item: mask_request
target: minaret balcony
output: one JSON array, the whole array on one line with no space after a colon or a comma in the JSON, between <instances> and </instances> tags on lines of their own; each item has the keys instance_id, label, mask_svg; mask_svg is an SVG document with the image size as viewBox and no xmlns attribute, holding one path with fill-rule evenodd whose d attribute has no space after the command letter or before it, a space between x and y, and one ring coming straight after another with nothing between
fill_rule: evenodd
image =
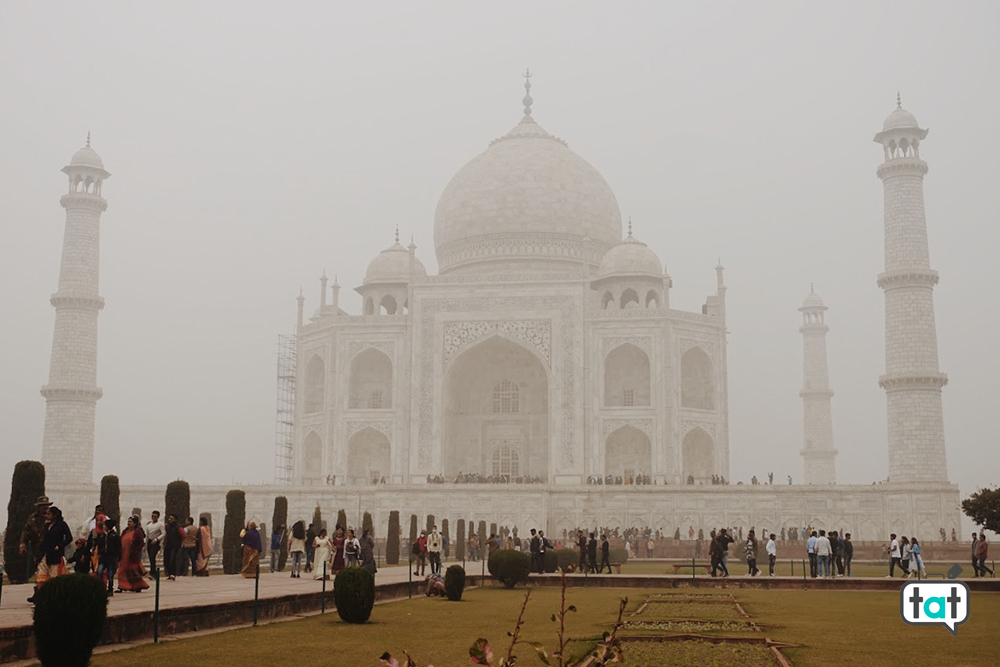
<instances>
[{"instance_id":1,"label":"minaret balcony","mask_svg":"<svg viewBox=\"0 0 1000 667\"><path fill-rule=\"evenodd\" d=\"M74 192L62 196L60 200L61 205L66 209L75 208L79 208L91 210L97 212L104 212L107 208L107 201L99 195L81 192Z\"/></svg>"},{"instance_id":2,"label":"minaret balcony","mask_svg":"<svg viewBox=\"0 0 1000 667\"><path fill-rule=\"evenodd\" d=\"M931 269L922 269L917 268L883 272L879 276L877 282L879 287L886 291L896 289L912 287L932 288L939 282L939 274Z\"/></svg>"},{"instance_id":3,"label":"minaret balcony","mask_svg":"<svg viewBox=\"0 0 1000 667\"><path fill-rule=\"evenodd\" d=\"M878 167L877 172L878 177L882 179L889 178L896 176L911 176L909 175L924 176L928 171L928 164L919 158L911 157L898 157L889 159Z\"/></svg>"},{"instance_id":4,"label":"minaret balcony","mask_svg":"<svg viewBox=\"0 0 1000 667\"><path fill-rule=\"evenodd\" d=\"M879 386L887 392L915 390L923 390L940 391L948 382L947 375L942 373L929 373L925 374L911 374L881 375L879 379Z\"/></svg>"},{"instance_id":5,"label":"minaret balcony","mask_svg":"<svg viewBox=\"0 0 1000 667\"><path fill-rule=\"evenodd\" d=\"M102 389L95 387L76 386L68 385L58 386L46 385L41 388L40 394L47 400L85 401L92 402L99 400L103 395Z\"/></svg>"},{"instance_id":6,"label":"minaret balcony","mask_svg":"<svg viewBox=\"0 0 1000 667\"><path fill-rule=\"evenodd\" d=\"M57 308L70 308L99 311L105 307L105 300L99 296L91 296L72 294L55 293L50 296L50 304Z\"/></svg>"}]
</instances>

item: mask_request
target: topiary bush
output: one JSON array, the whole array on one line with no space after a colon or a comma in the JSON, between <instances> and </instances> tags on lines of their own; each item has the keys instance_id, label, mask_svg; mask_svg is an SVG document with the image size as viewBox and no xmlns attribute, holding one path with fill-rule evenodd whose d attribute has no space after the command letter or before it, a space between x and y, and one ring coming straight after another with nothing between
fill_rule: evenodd
<instances>
[{"instance_id":1,"label":"topiary bush","mask_svg":"<svg viewBox=\"0 0 1000 667\"><path fill-rule=\"evenodd\" d=\"M399 511L391 511L389 517L385 559L387 564L394 565L399 563L400 547L400 535L401 529L399 515Z\"/></svg>"},{"instance_id":2,"label":"topiary bush","mask_svg":"<svg viewBox=\"0 0 1000 667\"><path fill-rule=\"evenodd\" d=\"M547 554L551 553L555 555L557 559L557 568L565 572L575 569L579 562L579 551L568 548L561 549L548 551Z\"/></svg>"},{"instance_id":3,"label":"topiary bush","mask_svg":"<svg viewBox=\"0 0 1000 667\"><path fill-rule=\"evenodd\" d=\"M464 560L466 556L466 524L464 519L458 519L456 526L455 553L456 560Z\"/></svg>"},{"instance_id":4,"label":"topiary bush","mask_svg":"<svg viewBox=\"0 0 1000 667\"><path fill-rule=\"evenodd\" d=\"M489 535L486 532L487 525L485 519L478 522L478 533L480 554L485 554L488 550L487 540Z\"/></svg>"},{"instance_id":5,"label":"topiary bush","mask_svg":"<svg viewBox=\"0 0 1000 667\"><path fill-rule=\"evenodd\" d=\"M375 537L373 527L372 515L367 511L363 513L362 524L362 533L366 531L374 539ZM360 537L361 532L357 535Z\"/></svg>"},{"instance_id":6,"label":"topiary bush","mask_svg":"<svg viewBox=\"0 0 1000 667\"><path fill-rule=\"evenodd\" d=\"M425 529L428 535L431 533L436 520L434 514L429 514L426 518L426 524Z\"/></svg>"},{"instance_id":7,"label":"topiary bush","mask_svg":"<svg viewBox=\"0 0 1000 667\"><path fill-rule=\"evenodd\" d=\"M375 597L374 576L367 569L360 567L351 567L340 571L336 576L334 582L334 600L338 614L343 621L356 624L365 623L369 618L374 605Z\"/></svg>"},{"instance_id":8,"label":"topiary bush","mask_svg":"<svg viewBox=\"0 0 1000 667\"><path fill-rule=\"evenodd\" d=\"M558 556L554 550L547 550L544 555L543 566L543 571L546 573L554 573L558 570L559 561Z\"/></svg>"},{"instance_id":9,"label":"topiary bush","mask_svg":"<svg viewBox=\"0 0 1000 667\"><path fill-rule=\"evenodd\" d=\"M343 509L339 509L337 517L337 524L346 532L348 528L346 511Z\"/></svg>"},{"instance_id":10,"label":"topiary bush","mask_svg":"<svg viewBox=\"0 0 1000 667\"><path fill-rule=\"evenodd\" d=\"M272 528L279 529L284 526L284 532L288 534L289 528L287 523L288 507L288 502L286 496L279 496L275 498L272 519ZM280 546L277 571L282 572L287 564L288 550L288 539L281 539ZM270 542L270 536L266 534L262 536L266 542Z\"/></svg>"},{"instance_id":11,"label":"topiary bush","mask_svg":"<svg viewBox=\"0 0 1000 667\"><path fill-rule=\"evenodd\" d=\"M21 534L31 514L36 511L35 503L40 495L45 495L45 468L39 461L19 461L14 468L11 485L11 494L7 509L8 520L4 536L4 571L11 583L25 583L30 576L33 563L28 561L28 554L20 555L19 550ZM40 554L32 553L32 559L38 558Z\"/></svg>"},{"instance_id":12,"label":"topiary bush","mask_svg":"<svg viewBox=\"0 0 1000 667\"><path fill-rule=\"evenodd\" d=\"M119 480L117 476L113 475L106 475L101 479L100 503L104 508L106 516L113 518L118 526L121 526L120 495Z\"/></svg>"},{"instance_id":13,"label":"topiary bush","mask_svg":"<svg viewBox=\"0 0 1000 667\"><path fill-rule=\"evenodd\" d=\"M312 522L315 532L318 534L322 528L324 528L321 509L319 505L316 505L314 512Z\"/></svg>"},{"instance_id":14,"label":"topiary bush","mask_svg":"<svg viewBox=\"0 0 1000 667\"><path fill-rule=\"evenodd\" d=\"M489 556L487 567L491 576L499 581L507 588L513 588L519 583L524 583L528 581L531 567L531 561L528 554L512 550L499 550Z\"/></svg>"},{"instance_id":15,"label":"topiary bush","mask_svg":"<svg viewBox=\"0 0 1000 667\"><path fill-rule=\"evenodd\" d=\"M52 578L36 592L33 626L38 656L43 667L86 667L101 636L107 615L107 592L103 583L94 577L82 574L71 574Z\"/></svg>"},{"instance_id":16,"label":"topiary bush","mask_svg":"<svg viewBox=\"0 0 1000 667\"><path fill-rule=\"evenodd\" d=\"M451 538L449 532L449 520L446 518L442 520L442 525L441 530L443 551L442 555L444 559L449 558L451 549Z\"/></svg>"},{"instance_id":17,"label":"topiary bush","mask_svg":"<svg viewBox=\"0 0 1000 667\"><path fill-rule=\"evenodd\" d=\"M180 525L183 526L186 519L190 514L190 486L186 481L178 480L169 483L166 488L163 520L165 521L170 515L174 515L177 519Z\"/></svg>"},{"instance_id":18,"label":"topiary bush","mask_svg":"<svg viewBox=\"0 0 1000 667\"><path fill-rule=\"evenodd\" d=\"M625 563L628 559L628 551L623 547L611 547L609 550L609 558L611 563Z\"/></svg>"},{"instance_id":19,"label":"topiary bush","mask_svg":"<svg viewBox=\"0 0 1000 667\"><path fill-rule=\"evenodd\" d=\"M240 555L242 552L240 532L245 526L245 492L241 490L229 490L226 496L226 514L224 522L223 542L222 546L223 558L223 568L225 574L238 574L241 567L241 559Z\"/></svg>"},{"instance_id":20,"label":"topiary bush","mask_svg":"<svg viewBox=\"0 0 1000 667\"><path fill-rule=\"evenodd\" d=\"M411 514L410 520L409 537L409 542L411 546L418 538L418 531L417 516Z\"/></svg>"},{"instance_id":21,"label":"topiary bush","mask_svg":"<svg viewBox=\"0 0 1000 667\"><path fill-rule=\"evenodd\" d=\"M460 601L464 590L466 577L465 571L460 565L454 564L447 569L445 575L445 587L448 600L453 601Z\"/></svg>"}]
</instances>

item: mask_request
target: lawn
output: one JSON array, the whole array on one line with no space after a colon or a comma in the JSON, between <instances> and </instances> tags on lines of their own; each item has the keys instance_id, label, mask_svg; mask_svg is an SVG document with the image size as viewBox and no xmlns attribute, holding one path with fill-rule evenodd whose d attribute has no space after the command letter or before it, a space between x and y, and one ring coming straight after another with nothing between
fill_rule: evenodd
<instances>
[{"instance_id":1,"label":"lawn","mask_svg":"<svg viewBox=\"0 0 1000 667\"><path fill-rule=\"evenodd\" d=\"M368 625L353 626L342 623L336 613L140 647L94 656L93 667L171 666L188 663L193 655L206 664L266 665L286 663L290 654L313 656L315 665L378 665L377 657L387 650L397 655L406 649L422 667L430 662L439 667L469 664L468 647L479 637L489 638L498 655L506 652L508 631L512 630L526 589L468 589L461 603L421 597L377 606ZM919 656L922 663L956 665L995 665L997 653L994 619L1000 616L1000 593L976 593L969 621L961 626L955 639L942 627L915 627L904 624L899 617L899 598L896 592L793 590L735 590L730 592L769 638L802 646L784 651L795 665L881 667ZM659 612L672 611L684 618L720 618L713 604L679 602L693 593L672 590L569 588L566 601L579 609L567 617L567 633L572 637L571 654L581 657L614 621L620 596L630 597L629 611L635 610L645 599L656 596ZM672 664L729 664L744 652L687 644L683 646L657 647L635 645L629 665L662 664L655 655L671 655ZM549 618L559 607L559 590L552 588L532 589L522 639L543 643L551 652L556 642L556 626ZM517 651L520 665L541 665L530 646L520 646ZM705 634L746 636L746 632L727 632L724 626L709 626ZM754 664L748 648L744 664ZM698 658L705 653L724 657Z\"/></svg>"},{"instance_id":2,"label":"lawn","mask_svg":"<svg viewBox=\"0 0 1000 667\"><path fill-rule=\"evenodd\" d=\"M678 572L674 571L673 562L651 561L633 559L622 565L622 574L678 574L690 576L691 572L690 565ZM852 563L852 575L856 577L883 577L888 574L888 564L876 563ZM802 560L794 561L794 574L792 564L787 558L776 562L776 576L795 576L801 578L803 573ZM746 576L748 570L745 563L730 558L729 565L730 574L734 577ZM944 574L953 565L950 563L932 563L925 566L929 574ZM768 576L767 560L757 562L763 576ZM971 578L973 573L971 567L966 567L964 574ZM704 569L699 567L697 571L698 576L707 576ZM902 579L899 568L896 568L895 575L897 579ZM698 563L707 562L707 559L698 559ZM808 561L804 564L808 570Z\"/></svg>"}]
</instances>

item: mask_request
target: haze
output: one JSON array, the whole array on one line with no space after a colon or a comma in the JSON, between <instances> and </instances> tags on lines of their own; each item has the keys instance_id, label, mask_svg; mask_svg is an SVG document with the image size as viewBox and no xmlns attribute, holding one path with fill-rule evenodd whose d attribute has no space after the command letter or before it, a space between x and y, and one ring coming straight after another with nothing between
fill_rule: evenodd
<instances>
[{"instance_id":1,"label":"haze","mask_svg":"<svg viewBox=\"0 0 1000 667\"><path fill-rule=\"evenodd\" d=\"M7 498L13 463L40 456L44 401L37 391L47 378L63 225L64 166L88 134L112 175L102 191L110 206L102 218L100 340L95 475L118 474L124 483L259 482L273 479L276 339L292 331L299 288L305 290L307 317L317 306L321 272L339 276L342 308L360 313L359 285L368 261L392 242L395 225L434 274L433 221L436 200L455 171L521 118L522 70L531 66L535 119L603 173L640 238L659 254L673 280L671 306L696 311L715 285L714 267L721 256L728 287L730 438L733 478L802 476L802 346L798 308L812 284L826 302L839 482L870 483L887 475L885 397L876 380L884 370L882 293L874 281L883 268L882 187L874 172L883 150L871 141L901 92L903 104L930 132L920 151L930 168L925 187L932 267L942 276L935 293L941 367L950 377L944 400L950 478L965 494L996 480L992 420L1000 379L994 332L1000 329L994 192L1000 179L997 69L1000 8L996 3L848 3L827 7L798 3L511 3L452 3L171 3L161 8L139 3L5 3L0 9L0 298L4 320L0 358L0 497Z\"/></svg>"}]
</instances>

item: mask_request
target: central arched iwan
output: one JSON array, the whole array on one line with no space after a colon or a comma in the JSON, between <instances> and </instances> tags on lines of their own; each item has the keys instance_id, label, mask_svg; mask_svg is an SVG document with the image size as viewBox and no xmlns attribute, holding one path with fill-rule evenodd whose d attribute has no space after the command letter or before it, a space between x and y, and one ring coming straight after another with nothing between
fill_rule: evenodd
<instances>
[{"instance_id":1,"label":"central arched iwan","mask_svg":"<svg viewBox=\"0 0 1000 667\"><path fill-rule=\"evenodd\" d=\"M392 363L388 355L374 348L369 347L352 359L350 371L349 402L348 408L353 409L392 409L393 370Z\"/></svg>"},{"instance_id":2,"label":"central arched iwan","mask_svg":"<svg viewBox=\"0 0 1000 667\"><path fill-rule=\"evenodd\" d=\"M358 484L369 484L376 483L383 477L389 478L391 474L391 446L388 438L384 433L370 427L366 427L353 435L348 442L347 474L349 483Z\"/></svg>"},{"instance_id":3,"label":"central arched iwan","mask_svg":"<svg viewBox=\"0 0 1000 667\"><path fill-rule=\"evenodd\" d=\"M652 475L652 459L650 439L644 432L630 425L624 425L609 434L605 443L605 474L627 477L638 475Z\"/></svg>"}]
</instances>

